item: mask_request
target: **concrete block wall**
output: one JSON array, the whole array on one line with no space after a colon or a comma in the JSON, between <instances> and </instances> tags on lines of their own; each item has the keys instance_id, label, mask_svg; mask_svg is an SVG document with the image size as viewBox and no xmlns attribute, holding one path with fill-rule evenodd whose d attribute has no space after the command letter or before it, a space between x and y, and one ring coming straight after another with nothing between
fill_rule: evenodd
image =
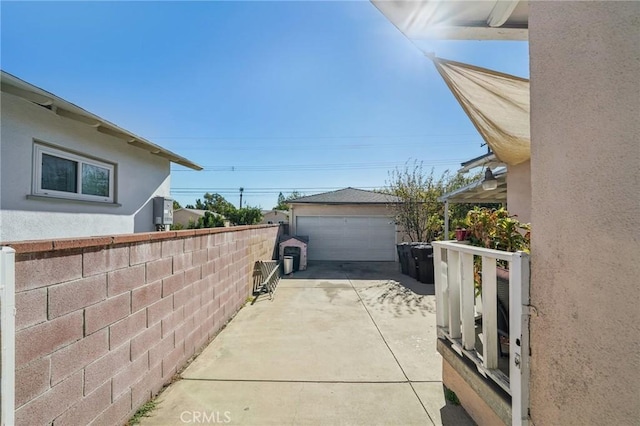
<instances>
[{"instance_id":1,"label":"concrete block wall","mask_svg":"<svg viewBox=\"0 0 640 426\"><path fill-rule=\"evenodd\" d=\"M16 248L16 424L21 425L122 424L142 405L164 386L199 348L203 347L237 311L244 304L252 289L253 262L272 258L278 237L278 225L255 226L124 235L79 239L2 243Z\"/></svg>"}]
</instances>

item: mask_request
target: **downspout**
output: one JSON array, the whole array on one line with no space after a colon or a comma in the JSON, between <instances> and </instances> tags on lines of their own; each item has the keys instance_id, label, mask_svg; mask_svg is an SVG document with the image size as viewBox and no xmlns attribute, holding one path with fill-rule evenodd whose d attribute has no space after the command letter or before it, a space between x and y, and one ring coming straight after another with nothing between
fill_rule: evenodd
<instances>
[{"instance_id":1,"label":"downspout","mask_svg":"<svg viewBox=\"0 0 640 426\"><path fill-rule=\"evenodd\" d=\"M292 235L296 235L295 230L294 224L295 222L294 211L294 207L295 206L291 205L290 206L289 213L290 211L289 218L289 234Z\"/></svg>"}]
</instances>

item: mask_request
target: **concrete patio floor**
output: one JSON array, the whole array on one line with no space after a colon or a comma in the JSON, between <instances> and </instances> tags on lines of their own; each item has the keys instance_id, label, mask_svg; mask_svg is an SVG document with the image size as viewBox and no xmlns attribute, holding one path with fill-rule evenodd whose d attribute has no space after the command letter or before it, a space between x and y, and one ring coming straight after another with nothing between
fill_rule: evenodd
<instances>
[{"instance_id":1,"label":"concrete patio floor","mask_svg":"<svg viewBox=\"0 0 640 426\"><path fill-rule=\"evenodd\" d=\"M308 270L282 278L273 301L263 294L254 305L247 305L238 314L181 375L182 379L169 386L158 398L158 407L142 420L142 425L162 425L192 423L217 423L255 425L320 425L328 424L363 425L474 425L461 407L446 403L441 380L441 357L436 351L436 332L434 286L422 284L398 272L398 264L364 262L330 263L312 263Z\"/></svg>"}]
</instances>

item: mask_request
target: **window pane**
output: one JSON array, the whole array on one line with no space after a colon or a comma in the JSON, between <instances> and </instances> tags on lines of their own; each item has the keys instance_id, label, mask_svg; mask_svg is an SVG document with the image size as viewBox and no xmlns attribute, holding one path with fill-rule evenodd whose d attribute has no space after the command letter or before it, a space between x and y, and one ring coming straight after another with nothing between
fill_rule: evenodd
<instances>
[{"instance_id":1,"label":"window pane","mask_svg":"<svg viewBox=\"0 0 640 426\"><path fill-rule=\"evenodd\" d=\"M109 178L110 171L105 168L88 164L82 164L82 194L109 197Z\"/></svg>"},{"instance_id":2,"label":"window pane","mask_svg":"<svg viewBox=\"0 0 640 426\"><path fill-rule=\"evenodd\" d=\"M74 161L42 153L42 174L41 185L42 189L46 189L60 191L75 193L77 192L77 173L78 163Z\"/></svg>"}]
</instances>

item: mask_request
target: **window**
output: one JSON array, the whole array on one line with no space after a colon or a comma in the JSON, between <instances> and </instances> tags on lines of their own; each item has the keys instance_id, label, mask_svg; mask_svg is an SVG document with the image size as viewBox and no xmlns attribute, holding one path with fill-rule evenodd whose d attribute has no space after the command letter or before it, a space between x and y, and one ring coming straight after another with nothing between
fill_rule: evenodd
<instances>
[{"instance_id":1,"label":"window","mask_svg":"<svg viewBox=\"0 0 640 426\"><path fill-rule=\"evenodd\" d=\"M105 202L114 202L114 165L91 159L35 143L34 158L34 195L38 195Z\"/></svg>"}]
</instances>

